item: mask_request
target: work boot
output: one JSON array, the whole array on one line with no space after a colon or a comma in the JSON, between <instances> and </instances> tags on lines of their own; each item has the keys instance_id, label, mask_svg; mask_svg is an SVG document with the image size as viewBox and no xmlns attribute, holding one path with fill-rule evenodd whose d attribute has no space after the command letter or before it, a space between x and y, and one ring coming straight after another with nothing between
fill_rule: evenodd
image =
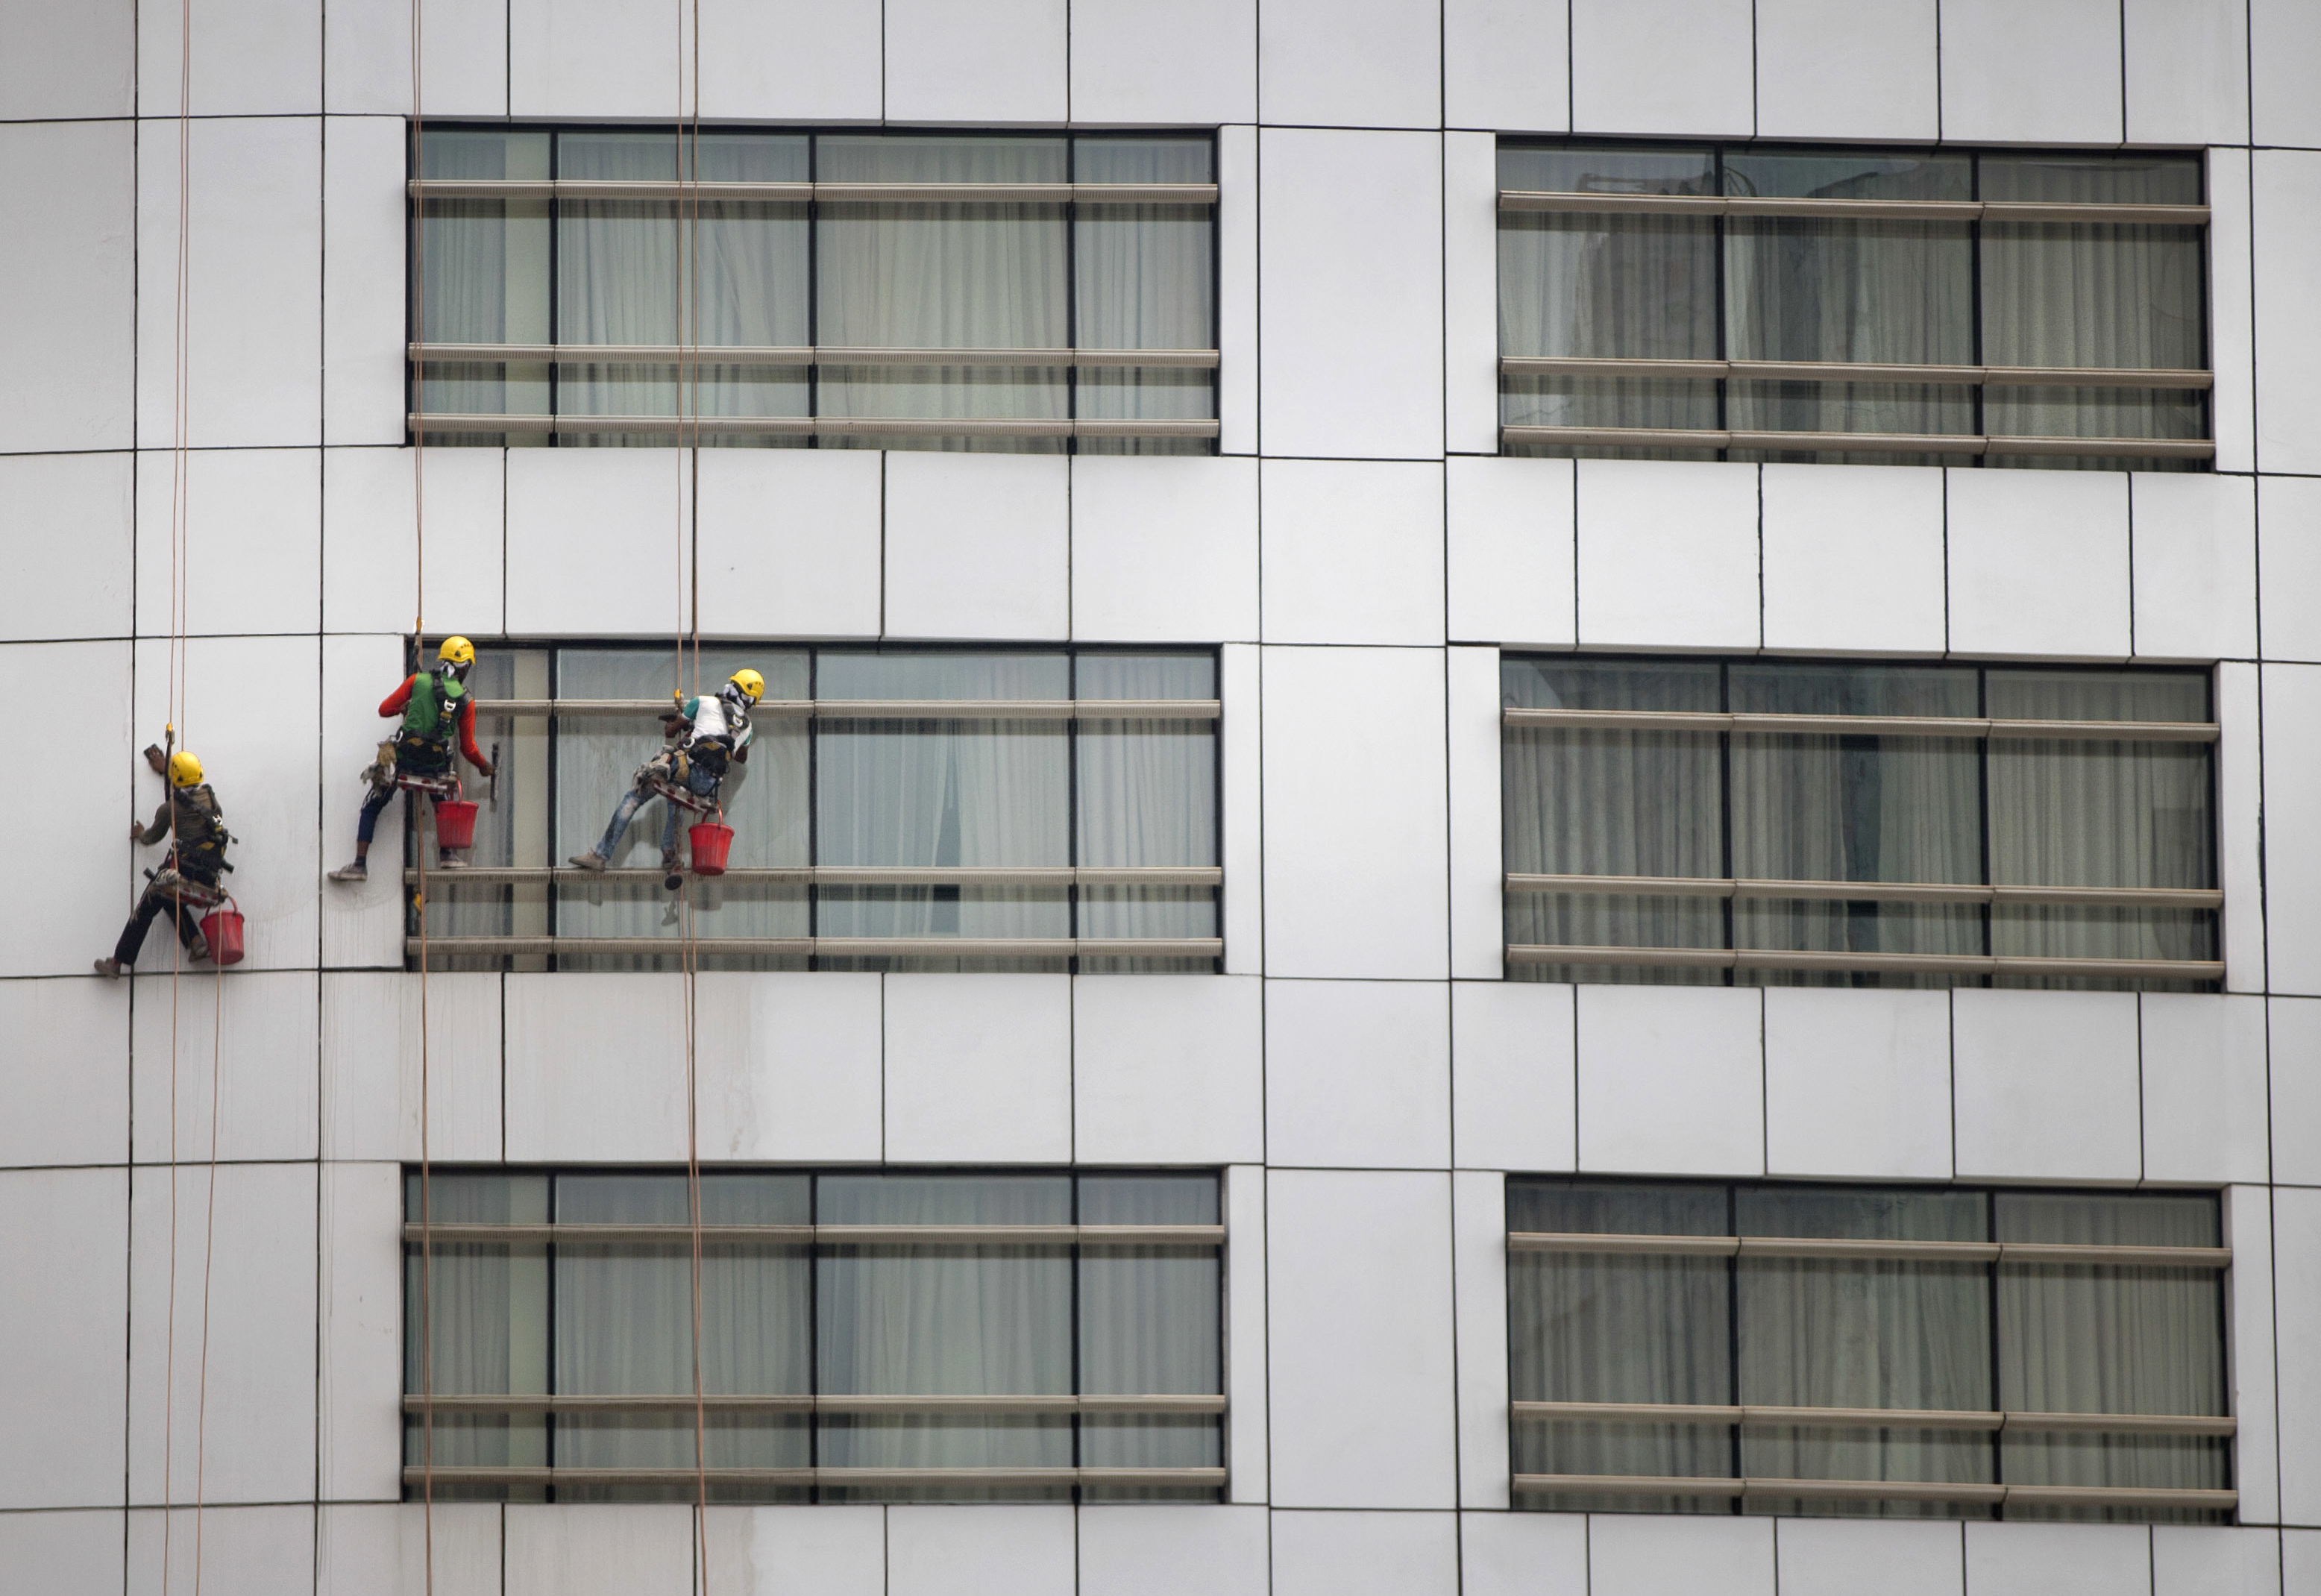
<instances>
[{"instance_id":1,"label":"work boot","mask_svg":"<svg viewBox=\"0 0 2321 1596\"><path fill-rule=\"evenodd\" d=\"M573 866L593 872L601 872L606 869L608 862L605 856L592 850L571 855L569 862Z\"/></svg>"},{"instance_id":2,"label":"work boot","mask_svg":"<svg viewBox=\"0 0 2321 1596\"><path fill-rule=\"evenodd\" d=\"M682 876L678 852L675 847L663 848L661 863L665 872L664 888L673 892L682 886Z\"/></svg>"},{"instance_id":3,"label":"work boot","mask_svg":"<svg viewBox=\"0 0 2321 1596\"><path fill-rule=\"evenodd\" d=\"M353 883L366 882L368 879L367 862L361 859L358 859L347 865L328 873L328 879L333 881Z\"/></svg>"},{"instance_id":4,"label":"work boot","mask_svg":"<svg viewBox=\"0 0 2321 1596\"><path fill-rule=\"evenodd\" d=\"M439 850L438 867L444 870L463 870L468 868L468 862L465 858L451 852Z\"/></svg>"},{"instance_id":5,"label":"work boot","mask_svg":"<svg viewBox=\"0 0 2321 1596\"><path fill-rule=\"evenodd\" d=\"M189 962L204 962L210 958L211 951L205 938L197 931L193 940L187 947L187 955Z\"/></svg>"},{"instance_id":6,"label":"work boot","mask_svg":"<svg viewBox=\"0 0 2321 1596\"><path fill-rule=\"evenodd\" d=\"M95 961L95 969L96 972L109 979L117 979L123 972L124 967L120 960L109 956Z\"/></svg>"}]
</instances>

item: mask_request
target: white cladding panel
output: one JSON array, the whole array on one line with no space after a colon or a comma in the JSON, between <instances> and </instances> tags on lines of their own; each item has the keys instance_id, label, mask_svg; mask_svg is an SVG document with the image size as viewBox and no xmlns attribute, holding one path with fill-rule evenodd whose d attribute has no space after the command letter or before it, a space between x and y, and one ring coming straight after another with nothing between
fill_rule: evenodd
<instances>
[{"instance_id":1,"label":"white cladding panel","mask_svg":"<svg viewBox=\"0 0 2321 1596\"><path fill-rule=\"evenodd\" d=\"M1386 1172L1276 1171L1268 1181L1268 1305L1271 1499L1277 1507L1443 1509L1454 1504L1455 1453L1450 1185L1448 1175Z\"/></svg>"},{"instance_id":2,"label":"white cladding panel","mask_svg":"<svg viewBox=\"0 0 2321 1596\"><path fill-rule=\"evenodd\" d=\"M1443 978L1447 962L1446 817L1443 652L1405 649L1270 647L1261 651L1270 710L1264 726L1266 968L1274 976Z\"/></svg>"},{"instance_id":3,"label":"white cladding panel","mask_svg":"<svg viewBox=\"0 0 2321 1596\"><path fill-rule=\"evenodd\" d=\"M0 124L0 203L14 218L41 218L41 227L14 224L0 233L0 289L13 306L39 306L37 315L17 310L0 325L0 448L18 451L129 447L137 361L137 136L132 123L118 123ZM59 384L54 375L68 370L76 379ZM0 56L19 59L14 48Z\"/></svg>"},{"instance_id":4,"label":"white cladding panel","mask_svg":"<svg viewBox=\"0 0 2321 1596\"><path fill-rule=\"evenodd\" d=\"M0 1272L11 1284L0 1296L0 1341L11 1354L0 1363L0 1409L9 1413L10 1445L0 1452L0 1509L118 1504L123 1468L122 1435L128 1393L121 1348L128 1306L121 1261L129 1238L128 1181L123 1170L48 1170L0 1172L0 1196L11 1222L0 1234ZM0 1511L0 1525L14 1520L15 1513Z\"/></svg>"}]
</instances>

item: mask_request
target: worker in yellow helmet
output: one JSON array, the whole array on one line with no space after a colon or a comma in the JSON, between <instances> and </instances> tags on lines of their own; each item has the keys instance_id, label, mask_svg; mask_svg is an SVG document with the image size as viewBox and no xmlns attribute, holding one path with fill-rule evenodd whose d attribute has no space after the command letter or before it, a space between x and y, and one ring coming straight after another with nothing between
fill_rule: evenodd
<instances>
[{"instance_id":1,"label":"worker in yellow helmet","mask_svg":"<svg viewBox=\"0 0 2321 1596\"><path fill-rule=\"evenodd\" d=\"M131 838L148 847L168 837L171 848L142 895L119 938L114 955L96 962L97 973L114 978L135 962L153 919L169 911L190 960L207 959L209 951L198 923L200 905L186 903L185 883L193 883L196 898L214 895L225 864L224 851L231 838L223 823L222 810L211 788L205 782L202 763L190 751L180 749L166 756L157 745L144 751L149 766L167 780L168 789L149 825L132 819Z\"/></svg>"},{"instance_id":2,"label":"worker in yellow helmet","mask_svg":"<svg viewBox=\"0 0 2321 1596\"><path fill-rule=\"evenodd\" d=\"M441 643L434 667L409 678L378 707L381 718L402 717L402 725L390 741L381 744L378 762L364 771L372 787L360 815L355 857L351 863L328 873L333 882L367 881L367 858L378 815L396 793L396 778L405 775L448 779L453 772L452 738L456 735L460 753L487 779L493 774L493 766L477 747L474 730L474 699L465 682L477 657L474 644L463 636L451 636ZM447 849L438 854L441 868L460 868L466 861Z\"/></svg>"},{"instance_id":3,"label":"worker in yellow helmet","mask_svg":"<svg viewBox=\"0 0 2321 1596\"><path fill-rule=\"evenodd\" d=\"M746 762L753 734L749 711L761 699L765 681L759 671L745 668L735 671L714 697L678 697L672 709L661 715L664 736L670 745L636 771L633 787L620 801L596 848L570 857L572 865L592 871L605 871L638 809L656 795L656 786L664 786L715 802L730 763ZM667 801L661 851L667 886L673 890L680 882L676 839L681 806Z\"/></svg>"}]
</instances>

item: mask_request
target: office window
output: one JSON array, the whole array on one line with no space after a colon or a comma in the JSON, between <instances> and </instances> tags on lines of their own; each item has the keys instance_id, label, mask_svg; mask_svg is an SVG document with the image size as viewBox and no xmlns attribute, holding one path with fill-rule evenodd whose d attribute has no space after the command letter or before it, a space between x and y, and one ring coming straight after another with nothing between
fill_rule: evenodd
<instances>
[{"instance_id":1,"label":"office window","mask_svg":"<svg viewBox=\"0 0 2321 1596\"><path fill-rule=\"evenodd\" d=\"M2213 822L2214 738L2207 678L2200 671L1821 661L1601 659L1507 655L1502 664L1506 922L1509 973L1518 979L1670 983L2205 989L2220 979Z\"/></svg>"},{"instance_id":2,"label":"office window","mask_svg":"<svg viewBox=\"0 0 2321 1596\"><path fill-rule=\"evenodd\" d=\"M2215 1522L2232 1513L2222 1271L2229 1265L2215 1195L1661 1183L1511 1179L1507 1197L1512 1459L1518 1508Z\"/></svg>"},{"instance_id":3,"label":"office window","mask_svg":"<svg viewBox=\"0 0 2321 1596\"><path fill-rule=\"evenodd\" d=\"M725 873L686 882L691 927L705 969L1214 971L1221 959L1216 665L1213 652L759 647L717 643L701 648L697 680L712 692L738 667L756 668L767 680L748 761L732 765L719 798L733 837ZM428 957L434 969L678 969L687 924L660 866L664 799L641 809L602 873L565 862L599 843L615 803L662 743L658 716L681 678L669 645L542 645L483 648L473 673L479 743L503 748L496 801L481 812L468 870L428 876ZM410 958L419 957L417 910L408 922ZM688 693L697 681L689 649L681 679Z\"/></svg>"},{"instance_id":4,"label":"office window","mask_svg":"<svg viewBox=\"0 0 2321 1596\"><path fill-rule=\"evenodd\" d=\"M740 132L640 128L522 130L429 126L413 193L423 312L412 354L413 429L432 443L714 444L1140 453L1212 451L1215 424L1214 143L1206 135Z\"/></svg>"},{"instance_id":5,"label":"office window","mask_svg":"<svg viewBox=\"0 0 2321 1596\"><path fill-rule=\"evenodd\" d=\"M711 1501L1217 1500L1224 1482L1220 1197L1215 1175L1177 1172L824 1172L721 1170L701 1175L700 1370ZM684 1172L437 1170L423 1227L420 1172L405 1178L405 1491L441 1500L695 1500L692 1227ZM432 1259L423 1336L422 1271ZM422 1358L432 1348L432 1401Z\"/></svg>"},{"instance_id":6,"label":"office window","mask_svg":"<svg viewBox=\"0 0 2321 1596\"><path fill-rule=\"evenodd\" d=\"M2193 470L2214 456L2207 414L2203 196L2197 155L1848 150L1743 146L1604 147L1506 141L1499 148L1499 292L1503 446L1508 453L2152 470Z\"/></svg>"}]
</instances>

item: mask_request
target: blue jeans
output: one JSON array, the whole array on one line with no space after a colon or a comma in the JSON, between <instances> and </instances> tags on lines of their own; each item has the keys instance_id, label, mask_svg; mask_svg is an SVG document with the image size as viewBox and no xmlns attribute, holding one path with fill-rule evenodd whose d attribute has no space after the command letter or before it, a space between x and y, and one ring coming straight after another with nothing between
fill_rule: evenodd
<instances>
[{"instance_id":1,"label":"blue jeans","mask_svg":"<svg viewBox=\"0 0 2321 1596\"><path fill-rule=\"evenodd\" d=\"M658 795L640 782L621 798L595 852L601 857L610 861L640 807ZM721 784L719 779L696 764L690 766L683 787L693 795L714 799ZM675 849L681 808L675 803L667 803L661 845L665 854Z\"/></svg>"}]
</instances>

